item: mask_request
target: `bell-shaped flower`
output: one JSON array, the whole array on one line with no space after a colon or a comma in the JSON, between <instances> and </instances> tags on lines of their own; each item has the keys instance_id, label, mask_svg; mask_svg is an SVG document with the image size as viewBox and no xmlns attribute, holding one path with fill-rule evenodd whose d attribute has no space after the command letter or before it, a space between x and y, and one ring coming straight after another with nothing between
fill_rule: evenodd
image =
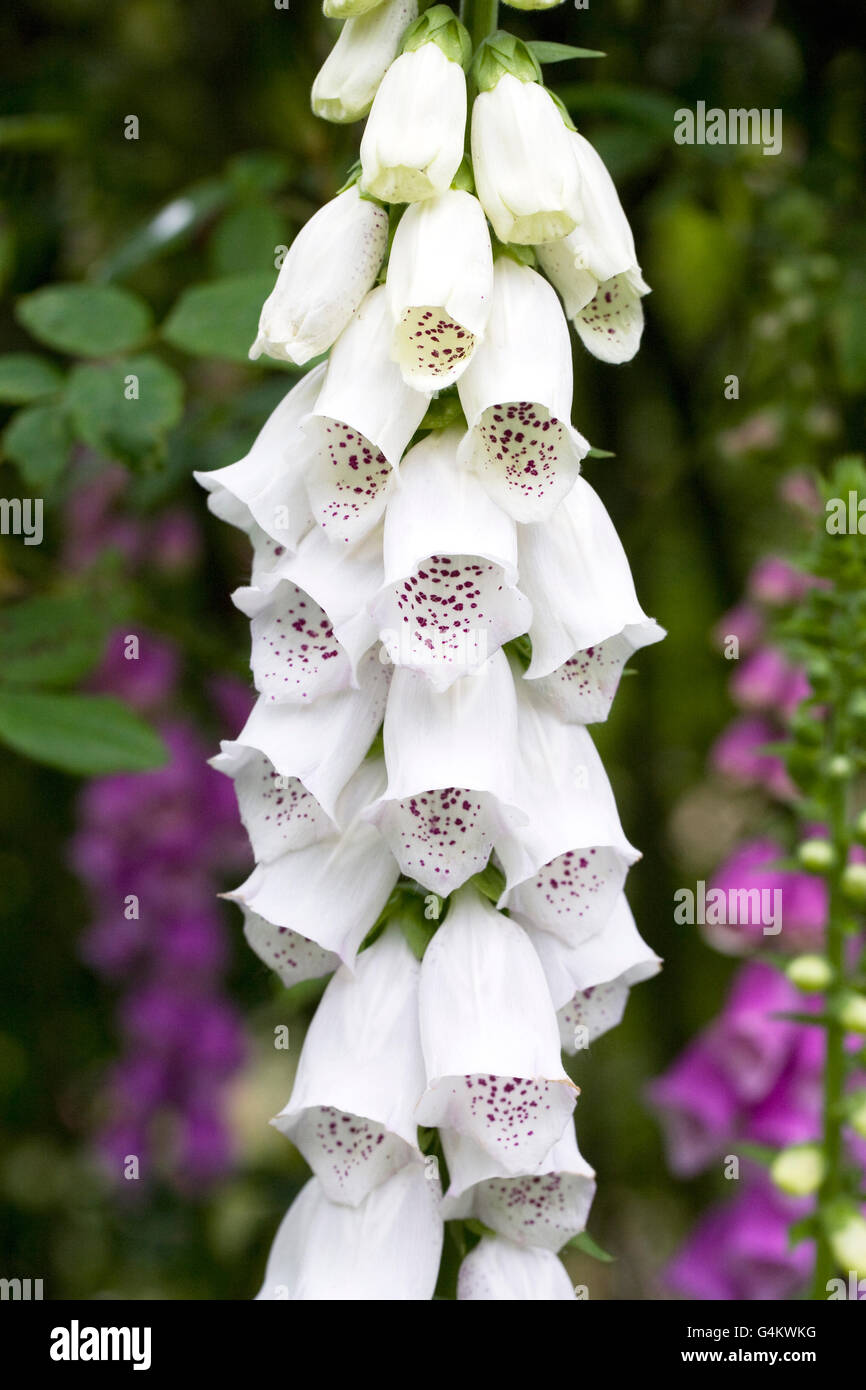
<instances>
[{"instance_id":1,"label":"bell-shaped flower","mask_svg":"<svg viewBox=\"0 0 866 1390\"><path fill-rule=\"evenodd\" d=\"M599 359L613 364L631 360L639 348L644 322L641 298L650 292L638 265L633 235L609 172L590 142L575 131L569 136L581 179L583 217L579 225L566 238L537 247L538 262L564 299L565 309L585 347Z\"/></svg>"},{"instance_id":2,"label":"bell-shaped flower","mask_svg":"<svg viewBox=\"0 0 866 1390\"><path fill-rule=\"evenodd\" d=\"M482 1179L455 1196L455 1173L470 1167L465 1162L465 1149L474 1142L447 1129L440 1132L451 1183L443 1203L444 1219L475 1219L517 1245L540 1247L556 1252L569 1240L584 1230L596 1189L594 1170L579 1153L573 1127L568 1123L562 1136L534 1172L516 1176L498 1176Z\"/></svg>"},{"instance_id":3,"label":"bell-shaped flower","mask_svg":"<svg viewBox=\"0 0 866 1390\"><path fill-rule=\"evenodd\" d=\"M496 841L496 852L506 872L506 887L499 904L534 926L554 933L572 945L598 933L612 914L629 868L640 856L624 835L606 773L588 731L582 726L565 724L546 705L534 699L528 682L517 679L520 754L516 770L516 804L526 817L525 824L513 821Z\"/></svg>"},{"instance_id":4,"label":"bell-shaped flower","mask_svg":"<svg viewBox=\"0 0 866 1390\"><path fill-rule=\"evenodd\" d=\"M429 435L406 455L400 469L400 486L387 505L384 533L385 583L371 608L390 662L425 672L437 690L444 690L457 679L478 670L504 643L528 630L531 618L531 606L517 587L517 529L514 521L493 502L476 475L457 465L460 431L450 429Z\"/></svg>"},{"instance_id":5,"label":"bell-shaped flower","mask_svg":"<svg viewBox=\"0 0 866 1390\"><path fill-rule=\"evenodd\" d=\"M624 893L619 898L609 919L596 935L576 945L569 945L549 932L526 928L543 966L558 1017L562 1047L571 1056L621 1022L631 987L656 975L661 968L661 961L639 935Z\"/></svg>"},{"instance_id":6,"label":"bell-shaped flower","mask_svg":"<svg viewBox=\"0 0 866 1390\"><path fill-rule=\"evenodd\" d=\"M394 469L427 410L430 396L407 385L390 355L392 328L385 285L371 292L332 349L322 389L303 427L315 458L307 476L309 498L315 518L331 540L348 543L367 534L381 517L395 480Z\"/></svg>"},{"instance_id":7,"label":"bell-shaped flower","mask_svg":"<svg viewBox=\"0 0 866 1390\"><path fill-rule=\"evenodd\" d=\"M239 589L232 595L235 605L251 619L252 656L251 665L255 686L269 702L306 704L357 682L357 666L376 638L376 628L367 611L367 603L382 585L381 532L374 532L352 546L333 546L318 527L305 536L296 554L285 557L256 585Z\"/></svg>"},{"instance_id":8,"label":"bell-shaped flower","mask_svg":"<svg viewBox=\"0 0 866 1390\"><path fill-rule=\"evenodd\" d=\"M309 707L275 705L260 697L237 739L221 742L221 753L211 760L213 766L233 779L242 821L249 836L257 862L268 862L291 850L303 849L337 830L337 800L366 755L384 714L389 675L372 652L359 669L359 687L321 698Z\"/></svg>"},{"instance_id":9,"label":"bell-shaped flower","mask_svg":"<svg viewBox=\"0 0 866 1390\"><path fill-rule=\"evenodd\" d=\"M363 190L388 203L411 203L448 190L463 158L467 103L465 74L460 62L450 59L435 41L430 41L411 51L403 52L390 67L379 85L364 131L360 149Z\"/></svg>"},{"instance_id":10,"label":"bell-shaped flower","mask_svg":"<svg viewBox=\"0 0 866 1390\"><path fill-rule=\"evenodd\" d=\"M554 1007L538 958L524 929L498 912L469 885L452 899L447 917L426 950L422 964L420 994L420 1026L428 1086L415 1112L419 1124L449 1129L469 1138L508 1174L522 1174L535 1169L562 1136L574 1109L577 1091L562 1067Z\"/></svg>"},{"instance_id":11,"label":"bell-shaped flower","mask_svg":"<svg viewBox=\"0 0 866 1390\"><path fill-rule=\"evenodd\" d=\"M418 17L418 0L384 0L368 12L346 20L335 45L313 83L311 98L313 112L322 119L342 123L357 121L369 112L378 87L388 68L398 55L401 38L407 26Z\"/></svg>"},{"instance_id":12,"label":"bell-shaped flower","mask_svg":"<svg viewBox=\"0 0 866 1390\"><path fill-rule=\"evenodd\" d=\"M485 1236L463 1260L458 1276L457 1301L576 1301L576 1294L564 1266L554 1253L547 1249L519 1246L499 1236L491 1237Z\"/></svg>"},{"instance_id":13,"label":"bell-shaped flower","mask_svg":"<svg viewBox=\"0 0 866 1390\"><path fill-rule=\"evenodd\" d=\"M208 508L220 519L244 531L256 544L263 545L269 540L271 553L294 550L313 523L306 487L306 475L315 455L300 424L314 406L324 381L325 363L305 375L286 395L267 420L246 456L236 463L210 471L197 471L192 475L208 492Z\"/></svg>"},{"instance_id":14,"label":"bell-shaped flower","mask_svg":"<svg viewBox=\"0 0 866 1390\"><path fill-rule=\"evenodd\" d=\"M391 313L395 323L392 351L406 382L420 390L441 390L457 380L484 334L491 309L493 286L493 257L486 219L479 201L468 192L458 189L449 190L409 206L398 224L391 248L386 282Z\"/></svg>"},{"instance_id":15,"label":"bell-shaped flower","mask_svg":"<svg viewBox=\"0 0 866 1390\"><path fill-rule=\"evenodd\" d=\"M288 928L275 926L247 908L242 907L245 940L258 958L276 974L287 988L310 979L317 979L333 972L341 964L339 955L322 947L308 938Z\"/></svg>"},{"instance_id":16,"label":"bell-shaped flower","mask_svg":"<svg viewBox=\"0 0 866 1390\"><path fill-rule=\"evenodd\" d=\"M396 924L391 926L377 942L359 955L353 974L343 966L330 982L307 1030L289 1105L271 1122L302 1152L329 1199L357 1207L373 1189L411 1161L421 1162L414 1110L425 1083L418 1019L419 963Z\"/></svg>"},{"instance_id":17,"label":"bell-shaped flower","mask_svg":"<svg viewBox=\"0 0 866 1390\"><path fill-rule=\"evenodd\" d=\"M570 722L591 723L606 720L626 662L637 649L663 639L665 631L645 615L639 604L626 554L603 503L589 484L581 477L548 523L522 527L519 536L519 568L521 587L532 603L533 620L529 630L533 656L526 674L535 693L549 701L560 717Z\"/></svg>"},{"instance_id":18,"label":"bell-shaped flower","mask_svg":"<svg viewBox=\"0 0 866 1390\"><path fill-rule=\"evenodd\" d=\"M323 12L326 17L341 20L364 15L382 5L383 0L323 0Z\"/></svg>"},{"instance_id":19,"label":"bell-shaped flower","mask_svg":"<svg viewBox=\"0 0 866 1390\"><path fill-rule=\"evenodd\" d=\"M424 1165L414 1162L374 1189L359 1207L330 1202L315 1177L306 1184L282 1221L269 1254L263 1285L256 1299L262 1301L431 1301L438 1277L444 1235L439 1184Z\"/></svg>"},{"instance_id":20,"label":"bell-shaped flower","mask_svg":"<svg viewBox=\"0 0 866 1390\"><path fill-rule=\"evenodd\" d=\"M563 0L503 0L508 7L526 11L537 10L545 10L555 7L563 2Z\"/></svg>"},{"instance_id":21,"label":"bell-shaped flower","mask_svg":"<svg viewBox=\"0 0 866 1390\"><path fill-rule=\"evenodd\" d=\"M343 963L353 968L357 952L385 905L400 873L397 865L378 833L361 814L380 791L385 778L382 760L370 759L363 763L344 792L337 807L338 833L259 865L240 887L226 896L277 928L284 927L338 955Z\"/></svg>"},{"instance_id":22,"label":"bell-shaped flower","mask_svg":"<svg viewBox=\"0 0 866 1390\"><path fill-rule=\"evenodd\" d=\"M379 205L361 195L356 183L321 208L302 228L285 257L274 288L262 307L258 333L249 355L255 361L263 352L272 358L302 364L328 350L352 318L374 284L387 247L389 224L388 213Z\"/></svg>"},{"instance_id":23,"label":"bell-shaped flower","mask_svg":"<svg viewBox=\"0 0 866 1390\"><path fill-rule=\"evenodd\" d=\"M574 484L590 444L571 426L573 371L568 327L556 295L541 275L503 255L496 260L492 309L485 336L458 382L458 391L469 428L460 449L460 461L477 472L493 499L520 523L546 520Z\"/></svg>"},{"instance_id":24,"label":"bell-shaped flower","mask_svg":"<svg viewBox=\"0 0 866 1390\"><path fill-rule=\"evenodd\" d=\"M550 93L536 81L525 81L504 70L492 88L479 92L472 109L471 138L472 162L478 197L500 240L525 245L539 244L566 237L581 219L580 175L570 140L570 133Z\"/></svg>"},{"instance_id":25,"label":"bell-shaped flower","mask_svg":"<svg viewBox=\"0 0 866 1390\"><path fill-rule=\"evenodd\" d=\"M513 810L513 770L517 757L517 723L514 685L505 655L499 651L475 675L469 675L440 694L422 673L405 668L395 669L385 715L384 744L388 775L387 790L368 812L403 871L430 891L446 896L487 864L494 841L517 814Z\"/></svg>"}]
</instances>

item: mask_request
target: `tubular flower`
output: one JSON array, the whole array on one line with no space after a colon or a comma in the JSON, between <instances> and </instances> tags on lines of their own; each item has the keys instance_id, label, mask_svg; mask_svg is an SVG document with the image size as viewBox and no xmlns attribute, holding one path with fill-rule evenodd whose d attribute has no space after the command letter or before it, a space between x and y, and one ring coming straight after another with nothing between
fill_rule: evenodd
<instances>
[{"instance_id":1,"label":"tubular flower","mask_svg":"<svg viewBox=\"0 0 866 1390\"><path fill-rule=\"evenodd\" d=\"M347 19L334 47L314 81L311 102L314 113L323 119L338 123L347 123L362 119L370 110L378 87L388 68L398 55L401 37L407 26L417 18L418 9L417 0L384 0L373 9Z\"/></svg>"},{"instance_id":2,"label":"tubular flower","mask_svg":"<svg viewBox=\"0 0 866 1390\"><path fill-rule=\"evenodd\" d=\"M578 1092L562 1060L620 1021L630 988L661 964L639 934L622 891L637 852L625 837L610 784L585 725L607 718L625 660L664 633L641 609L624 552L601 500L578 473L590 446L571 422L573 373L568 321L553 285L492 237L534 244L584 235L599 288L634 268L616 261L627 234L593 184L582 224L579 152L527 46L501 33L482 42L473 62L472 160L463 161L470 37L447 5L331 3L325 11L348 22L314 89L314 109L333 119L352 120L370 105L358 180L298 237L263 318L259 347L298 362L331 350L283 399L241 462L199 476L213 513L248 534L253 562L233 601L250 621L252 679L259 696L241 731L211 761L232 783L256 865L234 891L248 945L286 986L330 976L297 1061L289 1101L272 1122L297 1148L314 1173L277 1229L259 1300L428 1300L437 1295L444 1222L462 1223L458 1299L567 1300L577 1296L557 1254L585 1230L597 1183L572 1128ZM357 254L362 222L372 237Z\"/></svg>"}]
</instances>

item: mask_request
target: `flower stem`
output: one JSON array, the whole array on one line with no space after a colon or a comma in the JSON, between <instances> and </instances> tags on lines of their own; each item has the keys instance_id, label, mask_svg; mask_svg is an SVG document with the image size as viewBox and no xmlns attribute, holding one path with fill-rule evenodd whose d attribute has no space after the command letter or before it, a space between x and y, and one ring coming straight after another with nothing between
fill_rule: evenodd
<instances>
[{"instance_id":1,"label":"flower stem","mask_svg":"<svg viewBox=\"0 0 866 1390\"><path fill-rule=\"evenodd\" d=\"M477 49L486 37L495 32L498 26L498 18L499 0L467 0L466 8L468 12L467 23L474 48Z\"/></svg>"}]
</instances>

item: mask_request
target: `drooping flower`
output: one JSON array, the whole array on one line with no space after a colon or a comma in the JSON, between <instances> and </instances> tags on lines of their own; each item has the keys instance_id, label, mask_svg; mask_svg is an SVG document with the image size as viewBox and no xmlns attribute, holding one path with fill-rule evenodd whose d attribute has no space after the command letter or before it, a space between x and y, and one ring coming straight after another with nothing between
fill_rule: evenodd
<instances>
[{"instance_id":1,"label":"drooping flower","mask_svg":"<svg viewBox=\"0 0 866 1390\"><path fill-rule=\"evenodd\" d=\"M388 215L382 207L361 195L356 183L320 209L295 238L282 264L274 289L262 308L257 337L249 353L254 360L263 352L272 357L301 365L331 348L374 284L388 241Z\"/></svg>"},{"instance_id":2,"label":"drooping flower","mask_svg":"<svg viewBox=\"0 0 866 1390\"><path fill-rule=\"evenodd\" d=\"M550 1250L519 1246L501 1237L485 1236L462 1262L458 1278L457 1301L575 1301L576 1295L563 1265Z\"/></svg>"},{"instance_id":3,"label":"drooping flower","mask_svg":"<svg viewBox=\"0 0 866 1390\"><path fill-rule=\"evenodd\" d=\"M418 0L377 0L375 7L346 20L335 45L312 84L311 102L314 113L323 119L339 123L358 121L368 114L382 78L398 54L401 38L406 28L418 17Z\"/></svg>"},{"instance_id":4,"label":"drooping flower","mask_svg":"<svg viewBox=\"0 0 866 1390\"><path fill-rule=\"evenodd\" d=\"M503 255L495 263L493 301L486 334L458 382L458 391L469 429L460 450L460 461L475 470L495 501L521 523L547 520L574 484L589 444L571 424L573 377L568 327L555 293L539 274Z\"/></svg>"}]
</instances>

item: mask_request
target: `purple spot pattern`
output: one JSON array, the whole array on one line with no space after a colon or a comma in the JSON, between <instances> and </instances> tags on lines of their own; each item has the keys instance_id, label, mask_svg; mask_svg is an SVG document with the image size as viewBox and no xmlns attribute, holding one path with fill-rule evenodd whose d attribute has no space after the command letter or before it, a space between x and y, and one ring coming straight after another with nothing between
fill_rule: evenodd
<instances>
[{"instance_id":1,"label":"purple spot pattern","mask_svg":"<svg viewBox=\"0 0 866 1390\"><path fill-rule=\"evenodd\" d=\"M425 792L396 803L396 829L399 847L395 844L393 849L404 873L425 883L434 880L446 895L486 865L492 848L492 833L486 812L486 799L483 793L448 788Z\"/></svg>"},{"instance_id":2,"label":"purple spot pattern","mask_svg":"<svg viewBox=\"0 0 866 1390\"><path fill-rule=\"evenodd\" d=\"M334 420L325 420L323 426L326 438L325 455L331 466L330 477L331 497L324 507L320 522L323 529L330 527L338 534L344 526L354 530L353 525L380 500L390 482L392 470L385 456L363 436L346 425Z\"/></svg>"},{"instance_id":3,"label":"purple spot pattern","mask_svg":"<svg viewBox=\"0 0 866 1390\"><path fill-rule=\"evenodd\" d=\"M407 1155L407 1146L398 1136L392 1135L379 1123L329 1106L321 1106L306 1111L294 1132L293 1139L322 1183L327 1195L333 1200L359 1201L375 1186L399 1167Z\"/></svg>"},{"instance_id":4,"label":"purple spot pattern","mask_svg":"<svg viewBox=\"0 0 866 1390\"><path fill-rule=\"evenodd\" d=\"M489 408L483 413L479 429L488 467L502 474L508 490L518 493L521 498L543 499L557 480L558 453L564 437L564 428L560 421L551 417L545 408L528 402L519 402Z\"/></svg>"},{"instance_id":5,"label":"purple spot pattern","mask_svg":"<svg viewBox=\"0 0 866 1390\"><path fill-rule=\"evenodd\" d=\"M475 348L476 337L441 310L427 307L406 310L400 325L401 356L408 370L414 375L419 374L433 378L455 377L470 358Z\"/></svg>"},{"instance_id":6,"label":"purple spot pattern","mask_svg":"<svg viewBox=\"0 0 866 1390\"><path fill-rule=\"evenodd\" d=\"M298 778L281 778L265 755L258 754L251 758L235 782L241 817L252 842L257 861L270 860L286 851L304 848L331 832L332 826L328 816Z\"/></svg>"},{"instance_id":7,"label":"purple spot pattern","mask_svg":"<svg viewBox=\"0 0 866 1390\"><path fill-rule=\"evenodd\" d=\"M318 604L296 585L285 582L281 585L278 606L255 618L252 623L254 670L257 685L270 703L286 700L305 702L350 680L348 658L335 637L328 617Z\"/></svg>"},{"instance_id":8,"label":"purple spot pattern","mask_svg":"<svg viewBox=\"0 0 866 1390\"><path fill-rule=\"evenodd\" d=\"M488 628L495 616L485 609L505 590L501 566L467 557L432 556L411 576L396 587L396 601L402 623L411 628L411 647L406 665L415 651L420 656L428 653L447 663L453 659L463 662L472 657L471 644L466 640L482 626Z\"/></svg>"}]
</instances>

